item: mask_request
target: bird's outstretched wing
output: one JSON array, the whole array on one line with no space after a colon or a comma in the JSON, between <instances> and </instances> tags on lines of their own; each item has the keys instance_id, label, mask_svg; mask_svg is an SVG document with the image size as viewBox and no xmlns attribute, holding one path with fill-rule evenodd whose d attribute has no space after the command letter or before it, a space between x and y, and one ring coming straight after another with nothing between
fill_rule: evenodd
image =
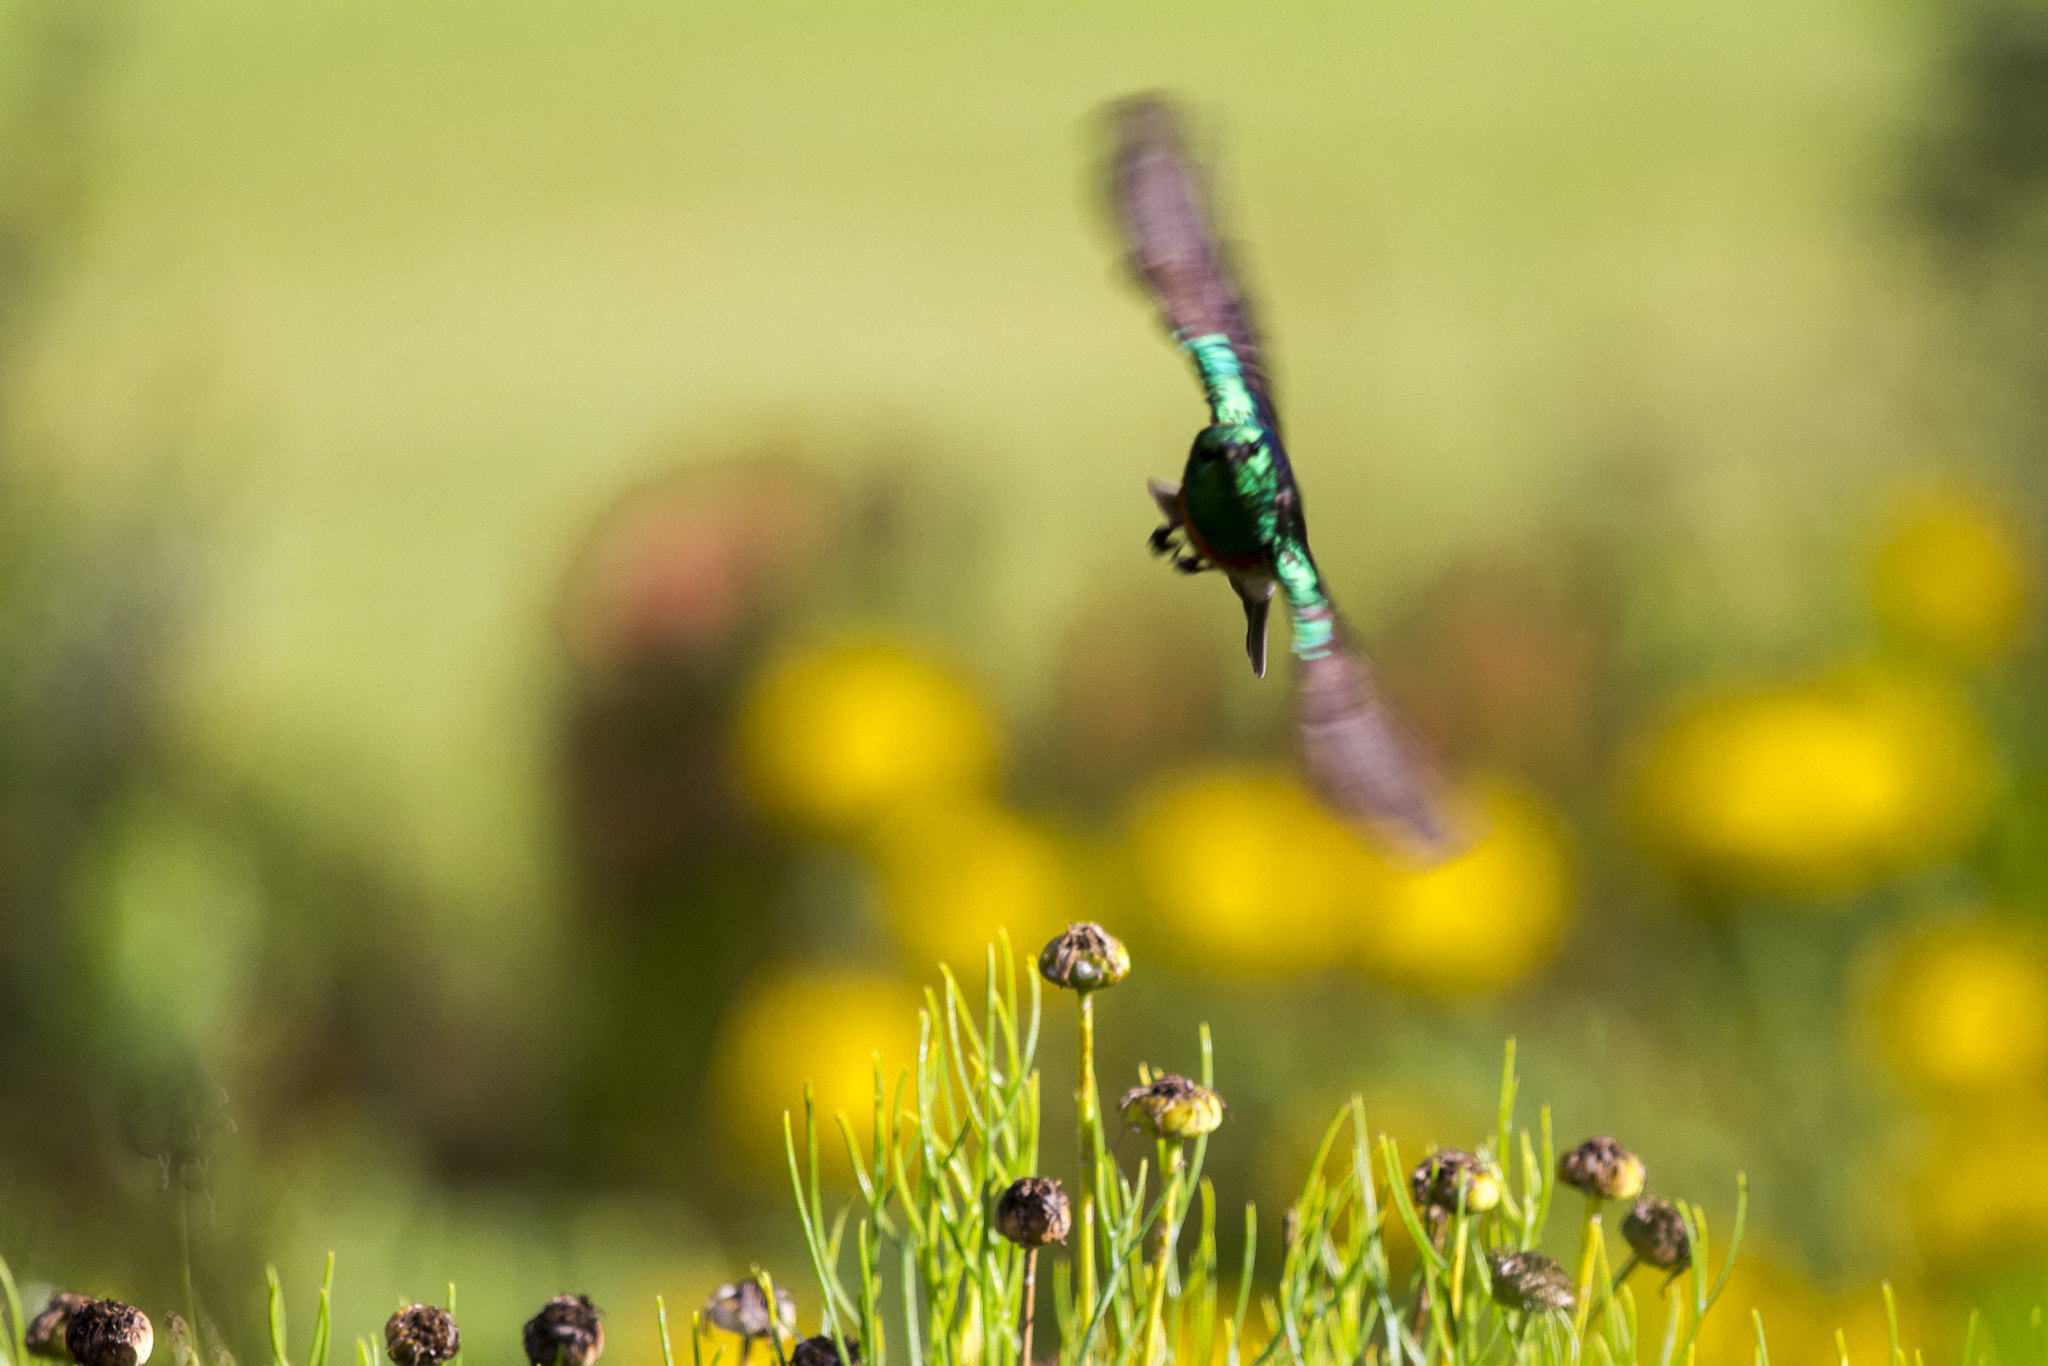
<instances>
[{"instance_id":1,"label":"bird's outstretched wing","mask_svg":"<svg viewBox=\"0 0 2048 1366\"><path fill-rule=\"evenodd\" d=\"M1151 294L1178 342L1217 334L1228 338L1247 384L1260 406L1262 423L1277 434L1277 419L1255 329L1215 227L1213 203L1204 176L1187 149L1180 111L1170 99L1157 94L1132 97L1109 107L1108 116L1112 146L1108 179L1112 211L1126 246L1129 268Z\"/></svg>"},{"instance_id":2,"label":"bird's outstretched wing","mask_svg":"<svg viewBox=\"0 0 2048 1366\"><path fill-rule=\"evenodd\" d=\"M1301 661L1297 695L1297 722L1305 769L1319 796L1342 815L1369 826L1406 853L1425 862L1437 862L1464 847L1475 832L1463 828L1451 814L1441 777L1422 742L1382 695L1366 658L1339 639L1327 653Z\"/></svg>"}]
</instances>

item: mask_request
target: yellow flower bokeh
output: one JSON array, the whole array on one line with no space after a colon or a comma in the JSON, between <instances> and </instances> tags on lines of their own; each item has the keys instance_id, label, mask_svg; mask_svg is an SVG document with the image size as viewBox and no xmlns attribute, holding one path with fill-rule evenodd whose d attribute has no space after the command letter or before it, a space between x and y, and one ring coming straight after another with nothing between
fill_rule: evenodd
<instances>
[{"instance_id":1,"label":"yellow flower bokeh","mask_svg":"<svg viewBox=\"0 0 2048 1366\"><path fill-rule=\"evenodd\" d=\"M1981 724L1954 693L1930 681L1867 672L1725 697L1697 707L1665 728L1648 746L1636 796L1645 831L1667 856L1696 872L1777 890L1807 892L1843 890L1954 851L1977 828L1987 805L1991 779L1990 746Z\"/></svg>"},{"instance_id":2,"label":"yellow flower bokeh","mask_svg":"<svg viewBox=\"0 0 2048 1366\"><path fill-rule=\"evenodd\" d=\"M919 803L901 809L878 828L873 844L882 892L882 916L910 962L922 970L943 961L970 979L978 979L987 947L1005 930L1022 964L1032 963L1040 946L1057 934L1073 914L1072 880L1063 850L1052 837L1029 822L988 802L970 801Z\"/></svg>"},{"instance_id":3,"label":"yellow flower bokeh","mask_svg":"<svg viewBox=\"0 0 2048 1366\"><path fill-rule=\"evenodd\" d=\"M1520 979L1549 959L1565 921L1569 897L1568 865L1556 833L1530 800L1495 784L1476 789L1474 824L1485 833L1473 848L1433 868L1405 868L1314 801L1297 783L1277 773L1255 768L1219 768L1184 775L1159 786L1141 806L1132 828L1132 852L1140 883L1170 950L1197 966L1233 973L1282 974L1356 962L1378 977L1411 990L1450 995L1496 990Z\"/></svg>"},{"instance_id":4,"label":"yellow flower bokeh","mask_svg":"<svg viewBox=\"0 0 2048 1366\"><path fill-rule=\"evenodd\" d=\"M1175 956L1192 965L1230 973L1278 974L1328 966L1342 958L1361 907L1386 874L1380 861L1356 835L1317 804L1293 781L1273 771L1243 766L1182 774L1156 787L1141 804L1131 829L1131 849L1139 884L1161 930L1159 941Z\"/></svg>"},{"instance_id":5,"label":"yellow flower bokeh","mask_svg":"<svg viewBox=\"0 0 2048 1366\"><path fill-rule=\"evenodd\" d=\"M2035 1085L2048 1073L2048 953L2035 937L2012 925L1983 919L1924 931L1898 944L1876 1003L1877 1022L1886 1053L1903 1080L1938 1092L1987 1094Z\"/></svg>"},{"instance_id":6,"label":"yellow flower bokeh","mask_svg":"<svg viewBox=\"0 0 2048 1366\"><path fill-rule=\"evenodd\" d=\"M2038 1250L2048 1239L2048 1103L2038 1096L2015 1098L1951 1123L1927 1154L1908 1194L1921 1254L1937 1266L1956 1268L1987 1264L2009 1254Z\"/></svg>"},{"instance_id":7,"label":"yellow flower bokeh","mask_svg":"<svg viewBox=\"0 0 2048 1366\"><path fill-rule=\"evenodd\" d=\"M903 802L982 792L994 782L1000 747L994 722L968 683L938 663L889 642L859 642L790 656L769 667L757 682L740 718L738 744L742 770L750 792L764 812L808 832L842 838L857 835Z\"/></svg>"},{"instance_id":8,"label":"yellow flower bokeh","mask_svg":"<svg viewBox=\"0 0 2048 1366\"><path fill-rule=\"evenodd\" d=\"M846 1113L863 1145L871 1138L876 1057L892 1097L900 1071L914 1061L921 1000L915 992L892 978L849 970L819 970L775 979L753 989L728 1016L719 1048L716 1092L729 1151L741 1165L774 1171L784 1167L783 1114L791 1113L800 1146L805 1084L811 1084L818 1118L821 1156L837 1169L845 1168L844 1147L833 1116Z\"/></svg>"},{"instance_id":9,"label":"yellow flower bokeh","mask_svg":"<svg viewBox=\"0 0 2048 1366\"><path fill-rule=\"evenodd\" d=\"M1832 1366L1841 1359L1835 1335L1840 1332L1849 1363L1886 1363L1890 1358L1891 1330L1882 1292L1877 1286L1860 1286L1845 1294L1831 1295L1788 1264L1747 1253L1739 1255L1720 1299L1700 1327L1696 1357L1701 1366L1752 1366L1757 1358L1754 1314L1761 1317L1771 1361ZM1916 1348L1947 1347L1954 1327L1938 1305L1909 1285L1896 1288L1900 1342L1911 1358ZM1667 1312L1691 1312L1677 1307L1691 1287L1683 1279L1658 1306L1650 1274L1640 1273L1631 1282L1641 1310L1643 1338L1652 1344L1661 1340Z\"/></svg>"},{"instance_id":10,"label":"yellow flower bokeh","mask_svg":"<svg viewBox=\"0 0 2048 1366\"><path fill-rule=\"evenodd\" d=\"M1357 924L1360 959L1372 974L1409 990L1448 996L1499 990L1517 982L1549 960L1566 923L1571 893L1570 865L1556 828L1531 799L1499 783L1477 787L1471 803L1481 835L1471 848L1436 866L1392 871Z\"/></svg>"},{"instance_id":11,"label":"yellow flower bokeh","mask_svg":"<svg viewBox=\"0 0 2048 1366\"><path fill-rule=\"evenodd\" d=\"M1925 489L1907 498L1897 510L1871 569L1875 607L1889 626L1922 645L1967 660L1987 659L2012 643L2021 629L2031 590L2027 558L2019 536L2007 518L1979 498L1954 487Z\"/></svg>"}]
</instances>

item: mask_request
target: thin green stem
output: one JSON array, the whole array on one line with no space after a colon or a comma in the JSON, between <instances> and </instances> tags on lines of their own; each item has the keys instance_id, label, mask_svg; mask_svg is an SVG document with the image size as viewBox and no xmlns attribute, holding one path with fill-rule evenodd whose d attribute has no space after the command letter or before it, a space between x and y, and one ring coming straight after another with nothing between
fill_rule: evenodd
<instances>
[{"instance_id":1,"label":"thin green stem","mask_svg":"<svg viewBox=\"0 0 2048 1366\"><path fill-rule=\"evenodd\" d=\"M1094 1040L1092 992L1078 991L1078 1075L1076 1095L1081 1174L1079 1230L1079 1271L1082 1305L1094 1306L1098 1292L1096 1257L1097 1179L1103 1149L1099 1105L1094 1065Z\"/></svg>"},{"instance_id":2,"label":"thin green stem","mask_svg":"<svg viewBox=\"0 0 2048 1366\"><path fill-rule=\"evenodd\" d=\"M1176 1225L1176 1209L1184 1163L1184 1143L1176 1140L1167 1148L1163 1163L1164 1188L1159 1249L1156 1258L1148 1308L1144 1362L1150 1366L1164 1359L1163 1312L1168 1278L1172 1267Z\"/></svg>"},{"instance_id":3,"label":"thin green stem","mask_svg":"<svg viewBox=\"0 0 2048 1366\"><path fill-rule=\"evenodd\" d=\"M1590 1310L1590 1292L1593 1274L1595 1253L1601 1238L1601 1201L1597 1196L1587 1195L1581 1227L1579 1259L1574 1284L1576 1306L1573 1325L1575 1334L1582 1337L1587 1324Z\"/></svg>"},{"instance_id":4,"label":"thin green stem","mask_svg":"<svg viewBox=\"0 0 2048 1366\"><path fill-rule=\"evenodd\" d=\"M1035 1308L1036 1273L1038 1256L1038 1248L1026 1248L1022 1284L1022 1303L1020 1313L1020 1343L1017 1366L1031 1366Z\"/></svg>"}]
</instances>

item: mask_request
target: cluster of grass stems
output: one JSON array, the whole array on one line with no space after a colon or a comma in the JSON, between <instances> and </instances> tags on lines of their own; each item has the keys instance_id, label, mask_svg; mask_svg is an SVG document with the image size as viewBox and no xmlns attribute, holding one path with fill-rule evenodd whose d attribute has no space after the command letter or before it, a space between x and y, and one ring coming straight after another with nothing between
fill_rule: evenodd
<instances>
[{"instance_id":1,"label":"cluster of grass stems","mask_svg":"<svg viewBox=\"0 0 2048 1366\"><path fill-rule=\"evenodd\" d=\"M877 1062L870 1139L863 1145L847 1115L833 1116L857 1189L827 1214L817 1116L807 1089L801 1128L785 1116L787 1157L805 1242L823 1297L821 1333L844 1361L886 1366L898 1351L909 1366L1026 1366L1037 1281L1050 1279L1060 1366L1551 1366L1694 1366L1699 1328L1726 1284L1742 1233L1747 1189L1739 1177L1730 1247L1714 1273L1704 1211L1680 1202L1693 1257L1658 1293L1670 1302L1655 1343L1646 1342L1627 1263L1617 1278L1593 1211L1581 1224L1579 1262L1592 1276L1576 1312L1517 1311L1496 1301L1488 1253L1540 1248L1559 1182L1548 1107L1533 1130L1515 1125L1515 1042L1507 1041L1496 1130L1476 1152L1500 1182L1499 1205L1484 1214L1419 1210L1410 1193L1409 1165L1391 1138L1370 1133L1362 1100L1354 1095L1326 1126L1300 1195L1286 1212L1277 1269L1262 1286L1256 1208L1244 1206L1241 1261L1227 1281L1218 1258L1219 1199L1203 1171L1208 1139L1161 1140L1127 1173L1105 1142L1093 1066L1093 1001L1080 993L1075 1240L1047 1278L1035 1276L1034 1253L1001 1237L993 1221L998 1196L1018 1178L1041 1175L1040 978L1027 970L1024 995L1008 941L990 949L978 1016L951 970L925 995L915 1064L889 1084ZM235 1366L212 1323L197 1312L187 1264L185 1318L205 1331L171 1334L174 1366ZM329 1366L334 1255L329 1253L304 1366ZM29 1366L22 1303L11 1270L0 1260L10 1366ZM268 1268L270 1366L289 1366L283 1291L275 1267ZM691 1366L723 1366L723 1348L704 1359L705 1315L692 1313ZM666 1306L654 1301L663 1366L676 1366ZM357 1366L385 1366L376 1336L357 1337ZM1200 1083L1214 1086L1212 1041L1200 1030ZM1900 1347L1891 1290L1892 1366L1921 1366ZM1769 1366L1763 1322L1753 1314L1755 1366ZM1962 1361L1978 1362L1978 1320L1973 1314ZM790 1366L781 1332L766 1334L777 1366ZM753 1277L772 1306L776 1287L758 1267Z\"/></svg>"},{"instance_id":2,"label":"cluster of grass stems","mask_svg":"<svg viewBox=\"0 0 2048 1366\"><path fill-rule=\"evenodd\" d=\"M1677 1300L1656 1343L1644 1343L1634 1289L1615 1282L1597 1220L1587 1222L1595 1288L1582 1331L1569 1314L1516 1312L1494 1302L1487 1252L1540 1247L1557 1182L1548 1108L1533 1131L1515 1126L1514 1046L1507 1044L1497 1130L1478 1152L1500 1175L1503 1194L1497 1210L1435 1219L1411 1200L1408 1165L1391 1138L1373 1136L1356 1095L1328 1123L1301 1194L1286 1214L1287 1239L1262 1289L1255 1207L1244 1207L1241 1262L1227 1280L1218 1258L1219 1198L1202 1173L1208 1137L1184 1145L1164 1139L1128 1173L1103 1143L1093 1068L1091 999L1081 996L1077 1242L1050 1275L1061 1366L1152 1366L1161 1361L1239 1366L1357 1362L1364 1366L1529 1366L1692 1361L1698 1329L1727 1281L1747 1202L1739 1179L1733 1237L1717 1273L1711 1272L1707 1218L1697 1206L1682 1206L1693 1248L1692 1266L1665 1292ZM1043 1001L1035 972L1024 995L1008 943L990 950L979 1010L950 970L926 996L915 1065L889 1086L877 1066L870 1140L863 1145L846 1115L833 1116L858 1189L831 1213L821 1191L819 1119L807 1098L801 1124L786 1127L789 1165L803 1231L824 1300L824 1332L859 1344L871 1366L902 1356L912 1366L1017 1365L1027 1322L1025 1253L991 1226L996 1199L1013 1180L1041 1173L1040 1075L1034 1063ZM1214 1086L1212 1049L1206 1025L1200 1033L1200 1082Z\"/></svg>"}]
</instances>

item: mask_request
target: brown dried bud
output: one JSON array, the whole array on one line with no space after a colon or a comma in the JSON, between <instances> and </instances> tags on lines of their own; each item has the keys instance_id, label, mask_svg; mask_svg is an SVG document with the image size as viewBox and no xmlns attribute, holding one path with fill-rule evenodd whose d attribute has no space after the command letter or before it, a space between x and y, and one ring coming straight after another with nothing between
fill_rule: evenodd
<instances>
[{"instance_id":1,"label":"brown dried bud","mask_svg":"<svg viewBox=\"0 0 2048 1366\"><path fill-rule=\"evenodd\" d=\"M1159 1137L1181 1141L1197 1138L1213 1131L1220 1125L1224 1104L1216 1093L1177 1074L1165 1074L1146 1085L1133 1088L1122 1095L1117 1107L1128 1123L1135 1109Z\"/></svg>"},{"instance_id":2,"label":"brown dried bud","mask_svg":"<svg viewBox=\"0 0 2048 1366\"><path fill-rule=\"evenodd\" d=\"M1611 1136L1602 1135L1588 1139L1565 1153L1558 1160L1557 1173L1560 1180L1596 1200L1632 1200L1642 1192L1646 1175L1643 1162Z\"/></svg>"},{"instance_id":3,"label":"brown dried bud","mask_svg":"<svg viewBox=\"0 0 2048 1366\"><path fill-rule=\"evenodd\" d=\"M1039 971L1046 981L1056 986L1083 993L1122 982L1130 968L1130 957L1126 947L1096 923L1081 922L1072 925L1046 945L1039 958Z\"/></svg>"},{"instance_id":4,"label":"brown dried bud","mask_svg":"<svg viewBox=\"0 0 2048 1366\"><path fill-rule=\"evenodd\" d=\"M1483 1213L1497 1207L1501 1194L1500 1182L1490 1166L1474 1154L1457 1149L1442 1149L1424 1159L1411 1173L1411 1193L1417 1207L1455 1213L1462 1206L1467 1213Z\"/></svg>"},{"instance_id":5,"label":"brown dried bud","mask_svg":"<svg viewBox=\"0 0 2048 1366\"><path fill-rule=\"evenodd\" d=\"M757 1280L748 1280L720 1285L707 1301L704 1310L705 1318L716 1327L748 1340L769 1336L773 1327L792 1331L796 1320L796 1307L793 1295L779 1284L775 1286L776 1324L771 1324L766 1298Z\"/></svg>"},{"instance_id":6,"label":"brown dried bud","mask_svg":"<svg viewBox=\"0 0 2048 1366\"><path fill-rule=\"evenodd\" d=\"M1655 1196L1646 1196L1638 1200L1622 1224L1623 1237L1638 1260L1650 1266L1675 1273L1690 1267L1690 1239L1682 1214L1671 1202Z\"/></svg>"},{"instance_id":7,"label":"brown dried bud","mask_svg":"<svg viewBox=\"0 0 2048 1366\"><path fill-rule=\"evenodd\" d=\"M72 1310L65 1326L65 1346L71 1357L82 1366L141 1366L148 1361L153 1347L154 1335L150 1321L139 1309L113 1300L93 1300Z\"/></svg>"},{"instance_id":8,"label":"brown dried bud","mask_svg":"<svg viewBox=\"0 0 2048 1366\"><path fill-rule=\"evenodd\" d=\"M451 1315L440 1307L415 1302L395 1312L385 1324L385 1338L388 1356L399 1366L436 1366L451 1359L460 1348L459 1330Z\"/></svg>"},{"instance_id":9,"label":"brown dried bud","mask_svg":"<svg viewBox=\"0 0 2048 1366\"><path fill-rule=\"evenodd\" d=\"M831 1335L823 1334L798 1342L789 1357L789 1366L841 1366L841 1360ZM860 1366L862 1359L860 1345L850 1334L843 1337L850 1361L849 1366Z\"/></svg>"},{"instance_id":10,"label":"brown dried bud","mask_svg":"<svg viewBox=\"0 0 2048 1366\"><path fill-rule=\"evenodd\" d=\"M1057 1180L1043 1177L1025 1177L1016 1181L1000 1196L995 1213L995 1226L1002 1236L1021 1247L1036 1248L1051 1242L1063 1242L1071 1227L1071 1212L1068 1198Z\"/></svg>"},{"instance_id":11,"label":"brown dried bud","mask_svg":"<svg viewBox=\"0 0 2048 1366\"><path fill-rule=\"evenodd\" d=\"M1574 1308L1575 1300L1571 1278L1556 1261L1540 1253L1502 1250L1493 1251L1489 1258L1492 1277L1492 1294L1495 1301L1504 1307L1528 1313L1558 1312Z\"/></svg>"},{"instance_id":12,"label":"brown dried bud","mask_svg":"<svg viewBox=\"0 0 2048 1366\"><path fill-rule=\"evenodd\" d=\"M30 1354L62 1361L71 1360L65 1344L65 1333L70 1316L93 1302L92 1296L60 1291L53 1294L47 1304L29 1323L25 1331L25 1347Z\"/></svg>"},{"instance_id":13,"label":"brown dried bud","mask_svg":"<svg viewBox=\"0 0 2048 1366\"><path fill-rule=\"evenodd\" d=\"M563 1294L552 1297L523 1328L523 1343L527 1359L534 1366L591 1366L602 1354L605 1344L605 1334L599 1310L586 1295Z\"/></svg>"}]
</instances>

